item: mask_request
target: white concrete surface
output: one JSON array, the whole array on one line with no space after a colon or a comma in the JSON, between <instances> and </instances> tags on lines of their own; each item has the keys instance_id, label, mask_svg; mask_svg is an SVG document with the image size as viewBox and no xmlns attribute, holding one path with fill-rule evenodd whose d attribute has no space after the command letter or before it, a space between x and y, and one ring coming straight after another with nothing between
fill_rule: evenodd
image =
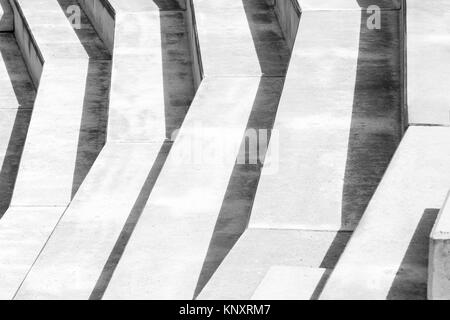
<instances>
[{"instance_id":1,"label":"white concrete surface","mask_svg":"<svg viewBox=\"0 0 450 320\"><path fill-rule=\"evenodd\" d=\"M450 3L444 0L434 1L407 0L407 68L408 102L407 100L409 124L429 124L450 125L450 112L449 108L450 98L447 93L447 85L450 81L450 65L442 62L450 60L450 26L448 22L450 18Z\"/></svg>"},{"instance_id":2,"label":"white concrete surface","mask_svg":"<svg viewBox=\"0 0 450 320\"><path fill-rule=\"evenodd\" d=\"M422 222L429 224L427 214L441 207L448 192L450 177L447 173L449 169L450 153L448 146L450 139L450 129L443 127L413 127L409 128L365 214L330 278L320 298L327 299L367 299L426 298L428 239L431 229L427 231L418 224ZM417 243L417 237L425 241ZM421 235L422 230L427 234ZM425 249L419 247L424 245Z\"/></svg>"},{"instance_id":3,"label":"white concrete surface","mask_svg":"<svg viewBox=\"0 0 450 320\"><path fill-rule=\"evenodd\" d=\"M13 16L13 12L8 0L0 0L0 32L12 32L14 28Z\"/></svg>"},{"instance_id":4,"label":"white concrete surface","mask_svg":"<svg viewBox=\"0 0 450 320\"><path fill-rule=\"evenodd\" d=\"M0 221L0 246L9 248L0 252L0 263L3 271L0 286L0 295L4 298L13 298L20 285L70 201L74 174L88 65L88 57L61 9L57 1L43 0L30 1L18 0L14 3L21 8L45 61L45 65L43 70L18 174L10 209ZM23 39L19 37L18 40L20 44ZM11 233L15 237L8 237ZM52 20L52 25L47 24ZM35 221L39 215L39 221Z\"/></svg>"},{"instance_id":5,"label":"white concrete surface","mask_svg":"<svg viewBox=\"0 0 450 320\"><path fill-rule=\"evenodd\" d=\"M270 269L253 295L251 300L310 300L313 296L319 283L323 280L327 270L319 268L288 267L284 266L275 266Z\"/></svg>"},{"instance_id":6,"label":"white concrete surface","mask_svg":"<svg viewBox=\"0 0 450 320\"><path fill-rule=\"evenodd\" d=\"M262 251L273 246L282 252L283 244L292 250L298 267L322 268L325 262L327 268L334 268L332 257L337 258L350 234L341 231L352 231L361 217L399 142L401 133L400 116L401 105L399 39L399 10L383 12L383 32L368 30L361 7L346 7L343 2L328 1L333 10L323 10L324 3L299 2L303 11L283 92L273 129L280 132L280 139L270 144L268 153L278 152L278 171L273 173L271 167L263 168L252 210L248 229L220 266L200 295L199 299L248 299L261 281L261 269L280 265L286 256ZM317 243L304 238L302 245L288 237L293 234L314 234L314 240L321 244L319 251ZM317 283L313 274L308 283L317 285L312 292L320 293L322 283ZM292 292L287 286L285 290L297 295L297 299L305 299L303 292ZM296 247L310 247L307 253ZM272 239L270 234L278 234L280 238Z\"/></svg>"},{"instance_id":7,"label":"white concrete surface","mask_svg":"<svg viewBox=\"0 0 450 320\"><path fill-rule=\"evenodd\" d=\"M202 83L156 184L122 258L117 267L105 295L105 299L192 299L194 295L222 203L260 83L260 75L281 76L285 73L285 61L269 50L270 42L254 40L252 34L258 26L257 16L252 18L255 2L248 1L246 8L242 1L221 0L213 2L206 0L194 0L194 4L205 77ZM210 157L215 150L218 157Z\"/></svg>"}]
</instances>

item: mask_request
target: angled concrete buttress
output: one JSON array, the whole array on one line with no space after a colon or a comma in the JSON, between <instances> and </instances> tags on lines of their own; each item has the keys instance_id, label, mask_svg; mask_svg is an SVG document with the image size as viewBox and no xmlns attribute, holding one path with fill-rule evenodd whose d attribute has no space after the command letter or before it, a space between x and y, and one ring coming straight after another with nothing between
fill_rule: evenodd
<instances>
[{"instance_id":1,"label":"angled concrete buttress","mask_svg":"<svg viewBox=\"0 0 450 320\"><path fill-rule=\"evenodd\" d=\"M0 298L12 299L71 199L74 175L88 66L88 57L57 2L49 0L16 0L11 2L14 13L15 35L30 73L38 91L10 207L0 222Z\"/></svg>"},{"instance_id":2,"label":"angled concrete buttress","mask_svg":"<svg viewBox=\"0 0 450 320\"><path fill-rule=\"evenodd\" d=\"M170 1L160 2L128 0L108 1L93 0L80 2L106 44L110 41L112 31L114 35L112 79L108 125L107 142L72 202L56 228L15 298L23 299L97 299L102 297L109 275L113 270L117 252L123 244L123 239L144 204L159 171L170 148L170 143L165 141L181 124L195 92L184 13L176 2ZM109 18L103 14L109 10ZM116 29L107 30L108 26Z\"/></svg>"},{"instance_id":3,"label":"angled concrete buttress","mask_svg":"<svg viewBox=\"0 0 450 320\"><path fill-rule=\"evenodd\" d=\"M291 19L300 19L286 14L295 10L291 6L299 5L302 10L298 33L288 32L286 39L296 38L289 68L274 127L279 133L279 140L272 139L268 152L269 157L278 156L263 168L247 230L214 275L198 298L203 299L273 299L275 292L283 293L278 297L288 299L316 299L339 255L364 211L396 148L401 136L400 114L401 106L399 39L399 5L394 1L381 1L383 30L369 30L367 26L367 4L363 1L315 1L301 0L297 2L276 1L282 26L296 25Z\"/></svg>"},{"instance_id":4,"label":"angled concrete buttress","mask_svg":"<svg viewBox=\"0 0 450 320\"><path fill-rule=\"evenodd\" d=\"M105 299L193 299L227 188L249 120L252 110L263 107L266 102L258 101L259 93L271 90L273 83L280 83L285 75L289 52L288 47L283 47L282 36L264 28L272 28L272 16L268 16L261 1L221 0L193 0L197 21L198 35L204 72L204 77L191 107L160 175L148 200L142 215L119 263L105 294Z\"/></svg>"},{"instance_id":5,"label":"angled concrete buttress","mask_svg":"<svg viewBox=\"0 0 450 320\"><path fill-rule=\"evenodd\" d=\"M408 0L406 3L407 47L407 116L410 125L382 181L370 203L361 222L326 285L321 298L328 299L426 299L428 274L438 271L436 261L430 261L432 269L428 270L429 254L436 254L437 247L429 246L429 239L433 226L446 197L450 184L450 154L449 150L450 130L447 126L449 122L448 97L445 89L450 80L450 68L441 62L450 59L450 51L447 39L450 34L448 23L449 4L445 1L424 1ZM444 224L445 219L442 215L435 232ZM428 292L428 297L433 297L433 292ZM436 275L430 274L430 281Z\"/></svg>"}]
</instances>

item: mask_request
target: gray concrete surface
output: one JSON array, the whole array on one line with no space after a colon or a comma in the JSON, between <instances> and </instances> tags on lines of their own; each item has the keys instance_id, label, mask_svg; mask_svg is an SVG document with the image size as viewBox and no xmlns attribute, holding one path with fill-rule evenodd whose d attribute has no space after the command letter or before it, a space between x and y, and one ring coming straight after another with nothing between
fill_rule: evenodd
<instances>
[{"instance_id":1,"label":"gray concrete surface","mask_svg":"<svg viewBox=\"0 0 450 320\"><path fill-rule=\"evenodd\" d=\"M229 182L234 170L241 143L252 113L257 110L268 110L269 125L278 101L273 95L269 81L275 77L283 81L289 59L289 49L283 40L281 30L271 9L259 1L212 1L196 0L194 4L196 12L198 33L205 78L202 83L140 219L106 291L105 298L169 299L180 298L192 299L196 294L199 280L203 275L203 267L221 210L227 205L222 203L226 195ZM223 158L211 158L210 154L192 154L195 158L180 160L183 152L192 150L192 145L200 145L202 151L209 152L218 146L222 150L229 143ZM218 246L210 250L216 252L222 249ZM262 111L260 116L267 116Z\"/></svg>"},{"instance_id":2,"label":"gray concrete surface","mask_svg":"<svg viewBox=\"0 0 450 320\"><path fill-rule=\"evenodd\" d=\"M365 214L330 278L320 298L329 299L427 299L428 240L438 212L447 195L450 178L443 173L448 171L450 156L448 145L450 134L449 128L441 127L416 127L409 128Z\"/></svg>"},{"instance_id":3,"label":"gray concrete surface","mask_svg":"<svg viewBox=\"0 0 450 320\"><path fill-rule=\"evenodd\" d=\"M114 56L108 126L107 143L49 240L17 295L16 299L97 299L101 298L126 240L140 214L170 148L170 144L165 142L166 136L171 138L173 131L181 126L195 92L186 25L183 13L175 6L156 6L150 10L128 11L116 8ZM68 276L76 280L67 284Z\"/></svg>"}]
</instances>

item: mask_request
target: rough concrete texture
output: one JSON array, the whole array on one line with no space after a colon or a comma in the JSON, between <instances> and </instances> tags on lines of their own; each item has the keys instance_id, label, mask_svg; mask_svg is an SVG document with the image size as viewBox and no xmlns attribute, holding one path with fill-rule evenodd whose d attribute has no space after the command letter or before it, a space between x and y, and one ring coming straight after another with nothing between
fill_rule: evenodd
<instances>
[{"instance_id":1,"label":"rough concrete texture","mask_svg":"<svg viewBox=\"0 0 450 320\"><path fill-rule=\"evenodd\" d=\"M180 127L194 94L192 73L184 14L175 6L169 6L176 11L165 11L169 7L161 6L162 11L146 10L143 6L137 13L116 9L115 38L107 142L95 163L26 279L16 299L96 299L101 298L123 248L124 244L139 216L170 149L170 143L164 143L166 135L170 138L173 131ZM67 284L67 277L71 277L76 280Z\"/></svg>"},{"instance_id":2,"label":"rough concrete texture","mask_svg":"<svg viewBox=\"0 0 450 320\"><path fill-rule=\"evenodd\" d=\"M431 300L450 300L450 289L449 260L450 226L450 210L449 195L442 207L430 236L429 260L428 269L428 298Z\"/></svg>"},{"instance_id":3,"label":"rough concrete texture","mask_svg":"<svg viewBox=\"0 0 450 320\"><path fill-rule=\"evenodd\" d=\"M449 125L445 84L450 73L442 62L448 60L446 2L408 1L408 114L402 114L404 74L402 63L402 0L381 0L375 4L382 9L380 30L366 27L373 1L323 0L194 0L187 2L180 0L79 0L84 10L79 31L70 27L68 6L77 4L76 0L11 0L0 0L0 281L0 299L426 299L429 272L429 298L448 298L447 281L448 221L444 207L429 243L429 235L449 187L448 168L450 154L446 145L450 134L449 127L411 126L395 154L403 133L402 120L408 117L410 124ZM255 163L236 163L251 154L245 149L249 130L271 130L267 155L264 149Z\"/></svg>"},{"instance_id":4,"label":"rough concrete texture","mask_svg":"<svg viewBox=\"0 0 450 320\"><path fill-rule=\"evenodd\" d=\"M450 26L448 22L450 17L450 3L444 0L434 1L432 6L427 1L415 0L407 0L407 26L408 70L407 74L408 92L408 116L410 124L429 124L450 125L449 97L447 93L447 85L450 81L450 66L442 61L450 60L450 42L448 41L450 33Z\"/></svg>"},{"instance_id":5,"label":"rough concrete texture","mask_svg":"<svg viewBox=\"0 0 450 320\"><path fill-rule=\"evenodd\" d=\"M271 90L269 79L283 81L289 59L289 52L272 9L260 1L207 1L199 0L194 3L205 77L202 83L140 219L106 291L105 298L135 298L139 299L176 298L192 299L195 295L211 239L222 210L227 204L223 202L233 172L237 174L235 163L246 128L254 111L261 110L260 114L270 127L273 120L274 105L278 104L277 93ZM201 146L202 150L227 150L220 158L208 158L211 154L196 154L197 159L182 158L183 152L193 152L192 145ZM251 203L253 189L247 199L241 201Z\"/></svg>"},{"instance_id":6,"label":"rough concrete texture","mask_svg":"<svg viewBox=\"0 0 450 320\"><path fill-rule=\"evenodd\" d=\"M9 3L9 0L0 0L0 32L12 32L14 28L14 18L12 9Z\"/></svg>"},{"instance_id":7,"label":"rough concrete texture","mask_svg":"<svg viewBox=\"0 0 450 320\"><path fill-rule=\"evenodd\" d=\"M288 72L274 126L280 135L279 140L270 143L268 154L278 153L278 171L269 166L263 167L249 222L249 228L224 260L199 297L201 299L248 299L257 288L268 268L283 264L285 258L281 255L267 253L265 265L261 262L261 252L276 242L277 251L282 252L280 243L291 243L290 249L300 246L310 247L310 252L290 250L297 267L332 268L333 264L323 265L330 256L338 257L352 233L341 231L351 231L356 227L388 165L400 139L401 131L400 119L401 101L400 73L399 20L400 14L398 10L387 11L382 15L384 28L376 33L366 27L366 12L359 10L336 10L332 12L313 9L303 10ZM301 279L313 299L318 297L326 279L312 273ZM269 238L272 233L281 234L314 234L314 240L290 241ZM304 291L293 291L287 286L284 291L298 294L297 299L304 299ZM319 251L315 246L318 240L323 244ZM312 263L307 259L313 256L318 258ZM260 235L256 241L252 236L256 234Z\"/></svg>"},{"instance_id":8,"label":"rough concrete texture","mask_svg":"<svg viewBox=\"0 0 450 320\"><path fill-rule=\"evenodd\" d=\"M16 235L11 238L2 238L1 246L9 248L0 252L0 260L3 264L2 280L6 281L5 285L0 284L2 297L9 298L13 297L71 199L73 194L75 178L80 164L84 165L83 152L84 145L79 143L86 137L80 131L83 118L89 114L89 92L95 92L95 86L86 90L86 82L89 82L89 55L70 25L57 1L42 0L38 1L28 1L16 0L15 5L16 10L20 6L22 14L27 18L27 28L21 27L18 40L21 48L34 46L22 31L26 29L31 32L45 61L33 110L21 159L10 207L0 222L0 228L6 233ZM44 212L39 223L35 223L35 218L40 212ZM33 70L32 60L26 60L28 70ZM36 237L27 237L35 233ZM26 23L22 19L17 22ZM52 25L47 24L52 20Z\"/></svg>"},{"instance_id":9,"label":"rough concrete texture","mask_svg":"<svg viewBox=\"0 0 450 320\"><path fill-rule=\"evenodd\" d=\"M413 127L409 128L365 214L330 278L321 297L327 299L426 299L427 289L428 239L438 212L443 203L448 192L450 177L442 173L448 171L450 156L448 145L450 130L444 127Z\"/></svg>"}]
</instances>

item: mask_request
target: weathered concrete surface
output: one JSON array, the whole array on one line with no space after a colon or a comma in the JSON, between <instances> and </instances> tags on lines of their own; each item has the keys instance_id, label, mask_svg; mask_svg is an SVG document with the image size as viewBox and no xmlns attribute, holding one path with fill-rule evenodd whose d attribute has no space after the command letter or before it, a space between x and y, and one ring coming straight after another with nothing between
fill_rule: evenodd
<instances>
[{"instance_id":1,"label":"weathered concrete surface","mask_svg":"<svg viewBox=\"0 0 450 320\"><path fill-rule=\"evenodd\" d=\"M0 227L2 240L0 246L9 248L0 252L0 267L3 271L0 286L0 296L5 299L13 297L71 199L78 148L80 126L82 117L89 58L57 2L48 0L27 1L23 0L14 0L14 6L19 6L27 19L29 30L22 26L16 29L17 39L22 48L32 48L30 30L45 61L45 65L39 83L39 87L21 161L11 204L0 223ZM28 70L39 70L29 63ZM25 21L19 19L16 26ZM8 239L7 234L16 235ZM27 64L31 61L26 57ZM40 220L35 222L37 215ZM52 26L47 22L52 20ZM39 59L34 61L42 63Z\"/></svg>"},{"instance_id":2,"label":"weathered concrete surface","mask_svg":"<svg viewBox=\"0 0 450 320\"><path fill-rule=\"evenodd\" d=\"M285 256L262 251L274 245L278 251L283 252L282 245L287 243L297 267L332 268L332 264L322 265L331 256L338 258L351 234L338 232L345 230L351 231L355 228L378 184L399 142L401 133L400 114L401 109L399 23L400 11L385 11L382 16L383 30L372 31L367 28L365 11L334 7L333 12L315 6L303 11L286 81L273 129L280 133L279 139L270 143L268 154L278 153L278 171L273 172L273 166L263 167L252 211L248 230L231 251L200 295L199 299L249 299L269 267L284 265ZM304 240L300 246L296 240L273 239L269 235L274 233L287 237L291 234L314 234L314 240ZM305 285L316 285L310 298L317 298L326 279L317 280L312 273L311 278L305 277ZM297 246L315 248L308 251L296 251ZM305 295L297 290L297 299L304 299ZM322 243L318 251L314 241ZM253 234L259 234L258 239L252 238ZM316 257L315 261L308 261L312 257Z\"/></svg>"},{"instance_id":3,"label":"weathered concrete surface","mask_svg":"<svg viewBox=\"0 0 450 320\"><path fill-rule=\"evenodd\" d=\"M450 176L445 173L449 171L450 155L448 145L450 137L450 128L438 127L410 127L407 132L372 200L365 214L330 278L321 297L327 299L426 299L428 254L428 239L438 211L445 199L450 181Z\"/></svg>"},{"instance_id":4,"label":"weathered concrete surface","mask_svg":"<svg viewBox=\"0 0 450 320\"><path fill-rule=\"evenodd\" d=\"M314 294L319 283L324 282L326 279L327 270L322 268L287 267L285 266L275 266L270 269L253 295L251 300L309 300L314 298Z\"/></svg>"},{"instance_id":5,"label":"weathered concrete surface","mask_svg":"<svg viewBox=\"0 0 450 320\"><path fill-rule=\"evenodd\" d=\"M450 232L450 208L449 195L442 207L430 236L429 260L428 269L428 299L433 300L449 300L450 298L449 254Z\"/></svg>"},{"instance_id":6,"label":"weathered concrete surface","mask_svg":"<svg viewBox=\"0 0 450 320\"><path fill-rule=\"evenodd\" d=\"M333 269L349 238L350 233L323 232L296 230L283 230L249 229L244 234L200 294L197 299L206 300L224 299L228 300L251 299L270 269L277 266L286 266L298 268L318 268ZM327 277L319 279L316 274L305 274L301 284L310 288L315 284L308 299L317 298L317 294ZM290 299L303 299L306 291L296 291L300 296L295 297L291 294ZM282 290L280 282L273 290Z\"/></svg>"},{"instance_id":7,"label":"weathered concrete surface","mask_svg":"<svg viewBox=\"0 0 450 320\"><path fill-rule=\"evenodd\" d=\"M149 10L144 6L138 7L136 11L125 11L118 7L114 8L116 12L114 56L107 142L95 163L29 274L16 298L21 299L94 299L101 298L120 252L125 237L133 230L134 219L138 218L171 146L164 143L166 136L170 137L173 131L180 127L194 94L194 88L185 21L181 11L162 11L168 8L155 6ZM67 278L75 279L68 284Z\"/></svg>"},{"instance_id":8,"label":"weathered concrete surface","mask_svg":"<svg viewBox=\"0 0 450 320\"><path fill-rule=\"evenodd\" d=\"M304 11L300 23L300 28L274 127L280 134L279 144L269 146L269 153L276 152L271 149L276 148L279 154L279 170L274 174L263 176L259 184L249 227L324 230L352 230L359 221L395 150L401 136L400 115L400 80L399 11L388 11L382 14L383 30L368 30L364 11Z\"/></svg>"},{"instance_id":9,"label":"weathered concrete surface","mask_svg":"<svg viewBox=\"0 0 450 320\"><path fill-rule=\"evenodd\" d=\"M14 17L12 9L9 3L9 0L0 0L0 32L12 32L14 28Z\"/></svg>"},{"instance_id":10,"label":"weathered concrete surface","mask_svg":"<svg viewBox=\"0 0 450 320\"><path fill-rule=\"evenodd\" d=\"M408 70L407 74L408 94L408 116L410 124L435 124L450 125L450 113L449 108L450 98L447 92L447 85L450 81L450 65L442 62L450 60L450 26L448 22L450 18L450 2L443 0L430 2L418 0L407 0L407 55Z\"/></svg>"},{"instance_id":11,"label":"weathered concrete surface","mask_svg":"<svg viewBox=\"0 0 450 320\"><path fill-rule=\"evenodd\" d=\"M105 298L140 299L190 299L194 297L205 259L233 170L243 136L253 109L259 108L273 98L266 94L270 87L262 75L284 77L289 59L289 50L284 42L273 12L259 1L212 1L196 0L195 5L199 38L205 76L163 169L106 292Z\"/></svg>"},{"instance_id":12,"label":"weathered concrete surface","mask_svg":"<svg viewBox=\"0 0 450 320\"><path fill-rule=\"evenodd\" d=\"M14 185L31 115L34 101L36 93L24 62L20 54L20 50L12 33L2 33L0 36L0 148L0 218L5 213L9 206L12 197Z\"/></svg>"}]
</instances>

